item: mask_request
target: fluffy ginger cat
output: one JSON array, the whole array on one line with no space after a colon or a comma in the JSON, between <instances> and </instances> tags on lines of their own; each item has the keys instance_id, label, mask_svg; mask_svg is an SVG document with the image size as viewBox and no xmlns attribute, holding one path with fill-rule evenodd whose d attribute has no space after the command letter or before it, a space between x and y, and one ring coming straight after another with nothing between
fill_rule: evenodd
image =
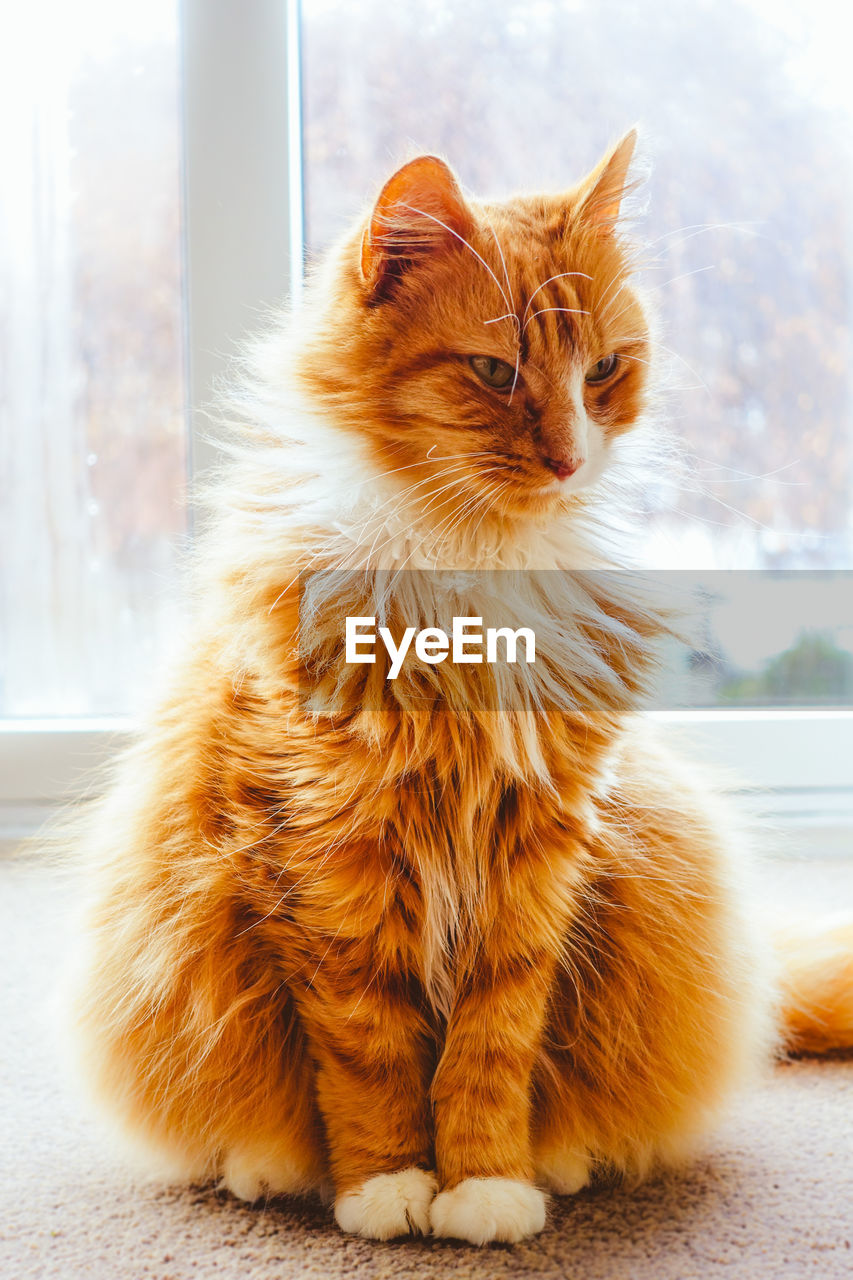
<instances>
[{"instance_id":1,"label":"fluffy ginger cat","mask_svg":"<svg viewBox=\"0 0 853 1280\"><path fill-rule=\"evenodd\" d=\"M653 349L645 307L631 279L632 255L617 222L635 140L631 132L569 193L481 204L466 199L445 162L423 155L390 177L370 214L342 241L309 287L306 305L252 348L210 530L201 543L191 638L84 841L92 896L70 1003L81 1063L96 1095L164 1177L217 1179L240 1199L316 1190L331 1197L342 1230L380 1239L427 1232L474 1242L517 1241L543 1229L547 1193L572 1194L599 1175L635 1177L682 1157L728 1097L779 1046L821 1049L853 1043L850 934L790 954L782 978L741 902L737 847L718 803L660 748L637 710L658 637L670 625L630 573L614 573L601 541L601 473L648 406ZM502 667L407 659L393 681L380 649L373 664L344 661L345 617L374 617L394 632L436 622L439 569L458 573L456 613L536 625L536 663Z\"/></svg>"}]
</instances>

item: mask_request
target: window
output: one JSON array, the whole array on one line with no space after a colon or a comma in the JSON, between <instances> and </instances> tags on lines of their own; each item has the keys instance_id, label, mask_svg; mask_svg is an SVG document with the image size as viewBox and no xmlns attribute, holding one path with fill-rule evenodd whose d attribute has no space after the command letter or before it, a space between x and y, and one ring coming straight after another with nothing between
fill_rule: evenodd
<instances>
[{"instance_id":1,"label":"window","mask_svg":"<svg viewBox=\"0 0 853 1280\"><path fill-rule=\"evenodd\" d=\"M663 319L668 391L665 407L688 446L692 472L684 488L654 488L646 498L651 553L666 568L853 568L853 453L849 327L853 251L849 232L853 165L853 90L828 3L739 0L685 7L658 0L638 6L619 0L553 0L386 5L380 0L349 6L330 0L303 0L306 237L311 251L323 247L362 208L366 192L413 150L439 150L455 165L465 185L480 195L567 188L596 162L603 147L638 119L654 169L643 200L641 276Z\"/></svg>"},{"instance_id":2,"label":"window","mask_svg":"<svg viewBox=\"0 0 853 1280\"><path fill-rule=\"evenodd\" d=\"M176 0L112 8L89 0L73 9L59 73L24 98L21 52L7 43L9 120L27 106L41 121L37 159L18 147L12 184L30 193L14 215L29 247L2 268L43 301L11 337L0 394L21 421L20 403L37 402L41 423L64 424L48 464L59 488L47 504L38 459L4 426L4 487L15 499L3 512L0 726L0 802L42 804L97 755L173 622L169 589L185 534L182 315L189 325L190 453L195 467L207 461L205 404L235 342L300 276L303 167L307 253L312 254L344 227L391 165L415 148L443 151L477 193L567 185L595 160L604 142L640 118L655 166L643 236L653 247L645 278L660 306L669 358L665 415L687 439L689 469L676 480L650 477L643 500L649 550L666 568L783 571L820 636L809 680L827 657L836 679L814 713L815 692L794 694L800 711L780 712L776 662L790 670L808 668L808 640L796 632L728 663L725 699L763 703L763 712L669 713L692 731L711 724L711 753L748 766L763 786L850 791L850 684L851 622L843 573L853 569L849 346L851 94L836 23L817 21L829 0L772 5L756 0L684 8L589 0L414 5L303 0L302 8L282 0L184 0L181 10L183 73L180 78ZM127 179L150 181L146 196L121 196L114 227L139 267L156 248L169 267L155 290L147 267L142 294L154 347L138 346L117 270L91 276L70 251L83 243L92 256L110 245L107 227L69 199L74 190L103 191L120 163L122 136L149 169L131 165ZM180 294L178 124L183 114L186 301ZM97 382L90 362L92 338L125 354ZM51 361L51 377L24 383L29 346ZM87 118L107 144L106 160L83 157ZM711 643L694 655L693 691L711 678L701 663L721 658ZM31 577L39 605L28 633L17 618ZM794 606L777 603L792 587L777 578L761 589L790 620ZM114 307L115 327L85 320L103 300ZM145 94L158 78L163 93L154 114ZM130 394L130 411L116 409L117 383ZM80 351L64 342L76 318ZM96 34L94 52L84 53L81 32ZM61 641L46 623L59 607ZM34 249L47 246L48 275ZM96 80L108 105L95 109Z\"/></svg>"},{"instance_id":3,"label":"window","mask_svg":"<svg viewBox=\"0 0 853 1280\"><path fill-rule=\"evenodd\" d=\"M3 148L0 255L0 327L2 331L0 473L0 716L17 717L116 715L127 710L173 623L169 591L186 528L186 455L179 158L180 120L177 0L153 0L129 8L85 0L69 8L58 3L21 9L14 17L15 38L2 41Z\"/></svg>"},{"instance_id":4,"label":"window","mask_svg":"<svg viewBox=\"0 0 853 1280\"><path fill-rule=\"evenodd\" d=\"M853 406L849 330L853 250L850 235L853 91L838 41L837 7L797 0L783 5L756 0L684 7L657 0L637 7L620 0L539 0L535 3L400 4L391 10L379 0L348 6L329 0L304 0L304 117L307 239L310 251L324 247L363 205L366 185L381 183L391 164L416 150L439 150L477 194L567 187L595 163L604 144L638 119L655 172L643 196L641 277L663 323L664 415L686 450L667 478L648 474L642 496L647 560L665 570L707 571L697 584L711 602L705 647L679 657L665 693L671 706L853 703L853 578L837 571L853 570Z\"/></svg>"}]
</instances>

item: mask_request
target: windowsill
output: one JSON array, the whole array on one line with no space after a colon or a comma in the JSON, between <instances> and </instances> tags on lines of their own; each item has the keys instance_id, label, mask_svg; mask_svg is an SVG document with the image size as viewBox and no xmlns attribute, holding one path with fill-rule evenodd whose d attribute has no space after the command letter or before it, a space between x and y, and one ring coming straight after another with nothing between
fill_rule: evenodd
<instances>
[{"instance_id":1,"label":"windowsill","mask_svg":"<svg viewBox=\"0 0 853 1280\"><path fill-rule=\"evenodd\" d=\"M706 763L742 807L772 833L771 842L781 853L803 854L804 849L827 856L853 854L853 709L739 709L650 712L666 739L692 759ZM129 740L134 723L128 718L71 720L0 720L0 851L30 835L61 806L87 795L97 794L99 773Z\"/></svg>"}]
</instances>

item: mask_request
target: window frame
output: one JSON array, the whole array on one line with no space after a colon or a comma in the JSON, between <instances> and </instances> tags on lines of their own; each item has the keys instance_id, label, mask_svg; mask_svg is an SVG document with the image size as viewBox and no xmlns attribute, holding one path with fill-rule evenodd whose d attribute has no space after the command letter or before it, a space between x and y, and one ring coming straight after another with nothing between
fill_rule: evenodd
<instances>
[{"instance_id":1,"label":"window frame","mask_svg":"<svg viewBox=\"0 0 853 1280\"><path fill-rule=\"evenodd\" d=\"M739 795L747 811L788 827L795 845L806 827L814 847L853 850L853 708L742 708L656 711L647 713L666 744L702 765L731 792ZM30 835L60 804L92 793L116 752L132 741L134 726L130 718L0 720L0 844Z\"/></svg>"},{"instance_id":2,"label":"window frame","mask_svg":"<svg viewBox=\"0 0 853 1280\"><path fill-rule=\"evenodd\" d=\"M232 0L180 0L180 34L183 108L183 212L185 272L187 399L190 477L195 484L215 458L207 409L243 335L257 327L259 317L289 293L298 298L302 277L303 236L299 34L299 0L253 0L252 6L235 6ZM750 788L752 808L783 817L787 827L832 830L848 843L853 832L853 709L742 709L651 712L666 740L726 771L732 791ZM132 734L132 722L118 717L93 719L0 720L0 843L30 834L59 803L90 791L93 779ZM271 165L268 157L279 155L281 164Z\"/></svg>"}]
</instances>

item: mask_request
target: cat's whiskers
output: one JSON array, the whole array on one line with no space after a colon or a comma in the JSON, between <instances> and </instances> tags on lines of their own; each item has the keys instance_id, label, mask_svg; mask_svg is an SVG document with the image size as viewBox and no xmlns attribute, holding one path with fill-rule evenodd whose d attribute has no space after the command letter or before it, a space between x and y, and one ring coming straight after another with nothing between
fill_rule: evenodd
<instances>
[{"instance_id":1,"label":"cat's whiskers","mask_svg":"<svg viewBox=\"0 0 853 1280\"><path fill-rule=\"evenodd\" d=\"M466 452L450 455L433 455L432 450L438 446L432 445L423 458L399 467L371 474L371 480L381 480L398 473L431 463L445 461L450 461L477 455ZM397 447L402 449L402 445Z\"/></svg>"},{"instance_id":2,"label":"cat's whiskers","mask_svg":"<svg viewBox=\"0 0 853 1280\"><path fill-rule=\"evenodd\" d=\"M417 512L414 518L404 530L392 530L386 540L377 547L371 546L370 555L376 553L400 536L406 537L410 531L414 529L416 520L423 514L430 509L435 498L448 489L453 488L459 484L458 480L441 487L432 495L432 500ZM466 465L450 469L427 478L431 480L443 479L447 475L456 472L462 475L468 474L470 470ZM383 527L387 529L389 521L397 515L404 503L399 502L385 518ZM454 495L452 494L446 501L452 501ZM382 533L382 527L378 532ZM418 486L410 486L414 488Z\"/></svg>"},{"instance_id":3,"label":"cat's whiskers","mask_svg":"<svg viewBox=\"0 0 853 1280\"><path fill-rule=\"evenodd\" d=\"M468 540L472 545L475 541L476 533L489 509L490 505L494 500L494 493L488 490L482 494L474 496L474 501L472 505L461 510L455 523L451 524L436 547L433 554L436 564L440 564L445 544L462 524L469 521L483 508L476 525L468 530ZM485 468L478 473L478 477L493 473L499 473L501 468L496 466L489 468Z\"/></svg>"},{"instance_id":4,"label":"cat's whiskers","mask_svg":"<svg viewBox=\"0 0 853 1280\"><path fill-rule=\"evenodd\" d=\"M590 280L591 278L587 273L578 271L568 271L554 274L537 286L529 296L521 320L519 338L519 347L516 360L513 383L509 399L511 404L519 376L519 364L521 343L528 324L539 315L547 311L560 310L577 314L590 314L586 310L579 308L544 308L538 310L528 317L531 305L536 295L551 283L556 280L572 277L578 277Z\"/></svg>"},{"instance_id":5,"label":"cat's whiskers","mask_svg":"<svg viewBox=\"0 0 853 1280\"><path fill-rule=\"evenodd\" d=\"M732 513L748 521L757 528L769 532L771 528L757 519L717 498L709 492L700 487L690 487L682 483L678 486L683 492L697 494L728 508ZM679 506L673 504L666 509L674 515L683 517L686 523L694 523L698 520L710 527L731 530L732 526L731 522L713 519L684 509Z\"/></svg>"},{"instance_id":6,"label":"cat's whiskers","mask_svg":"<svg viewBox=\"0 0 853 1280\"><path fill-rule=\"evenodd\" d=\"M394 506L378 521L379 525L368 553L368 564L376 548L376 540L407 504L416 490L431 482L437 482L453 474L466 474L469 469L467 465L462 464L453 468L449 468L437 473L432 473L418 482L409 486L397 495L393 495L377 508L371 511L367 523L371 526L386 506L393 502ZM361 547L366 539L359 538L354 544L356 548ZM391 537L396 535L392 530ZM444 492L444 488L437 491Z\"/></svg>"},{"instance_id":7,"label":"cat's whiskers","mask_svg":"<svg viewBox=\"0 0 853 1280\"><path fill-rule=\"evenodd\" d=\"M408 204L399 206L428 218L443 228L456 238L473 254L486 270L498 288L507 310L503 318L511 318L515 321L516 335L516 355L513 381L509 397L510 405L516 389L520 371L521 341L521 327L516 311L514 299L511 295L511 286L507 272L507 283L510 289L509 297L492 269L479 252L472 246L468 240L435 216ZM490 228L495 239L505 272L507 270L504 255L494 230Z\"/></svg>"},{"instance_id":8,"label":"cat's whiskers","mask_svg":"<svg viewBox=\"0 0 853 1280\"><path fill-rule=\"evenodd\" d=\"M710 389L705 381L701 376L681 354L665 345L660 340L656 340L656 346L661 350L666 352L685 366L696 379L700 387L710 395Z\"/></svg>"},{"instance_id":9,"label":"cat's whiskers","mask_svg":"<svg viewBox=\"0 0 853 1280\"><path fill-rule=\"evenodd\" d=\"M769 533L772 527L757 518L727 502L713 493L703 485L699 484L691 485L681 482L680 487L683 492L699 495L713 502L742 519L746 520L756 528ZM725 525L721 527L729 527Z\"/></svg>"},{"instance_id":10,"label":"cat's whiskers","mask_svg":"<svg viewBox=\"0 0 853 1280\"><path fill-rule=\"evenodd\" d=\"M639 247L640 252L648 251L658 245L681 235L683 239L678 243L684 243L698 235L717 230L734 231L757 238L769 238L761 232L757 230L747 222L723 222L710 224L689 224L683 227L674 229ZM755 226L762 225L756 222Z\"/></svg>"},{"instance_id":11,"label":"cat's whiskers","mask_svg":"<svg viewBox=\"0 0 853 1280\"><path fill-rule=\"evenodd\" d=\"M649 367L656 367L660 366L660 361L647 360L641 357L619 350L619 344L641 341L645 341L645 335L641 333L635 334L623 334L619 336L614 345L621 358L645 364ZM680 353L670 348L657 338L654 345L657 350L665 352L687 368L697 381L697 387L709 392L708 386L697 372ZM618 316L609 321L611 325ZM668 388L673 391L679 388ZM625 312L619 312L620 317Z\"/></svg>"},{"instance_id":12,"label":"cat's whiskers","mask_svg":"<svg viewBox=\"0 0 853 1280\"><path fill-rule=\"evenodd\" d=\"M803 459L794 459L768 472L758 473L743 471L715 461L704 458L694 453L685 453L685 457L705 464L709 470L730 472L734 478L730 479L708 480L712 484L728 484L751 483L758 481L772 480L782 472L799 465ZM802 487L808 483L804 481L790 481L775 481L787 487ZM699 475L694 467L692 474Z\"/></svg>"},{"instance_id":13,"label":"cat's whiskers","mask_svg":"<svg viewBox=\"0 0 853 1280\"><path fill-rule=\"evenodd\" d=\"M512 404L513 397L516 389L520 372L521 345L519 337L516 352L513 380L509 398L509 404Z\"/></svg>"},{"instance_id":14,"label":"cat's whiskers","mask_svg":"<svg viewBox=\"0 0 853 1280\"><path fill-rule=\"evenodd\" d=\"M486 516L489 514L492 504L498 502L502 494L512 487L510 481L506 479L501 479L494 488L493 493L487 493L483 495L483 510L477 523L471 531L470 536L471 542L475 544L477 534Z\"/></svg>"},{"instance_id":15,"label":"cat's whiskers","mask_svg":"<svg viewBox=\"0 0 853 1280\"><path fill-rule=\"evenodd\" d=\"M537 294L549 284L556 280L571 277L579 277L588 280L592 280L592 277L586 273L578 271L569 271L554 274L537 286L529 296L527 302L522 318L522 333L524 328L527 315L533 300Z\"/></svg>"},{"instance_id":16,"label":"cat's whiskers","mask_svg":"<svg viewBox=\"0 0 853 1280\"><path fill-rule=\"evenodd\" d=\"M482 502L482 496L475 496L472 501L460 509L451 511L431 533L428 555L437 569L440 564L443 568L446 564L444 557L444 547L458 529L467 523L479 509Z\"/></svg>"},{"instance_id":17,"label":"cat's whiskers","mask_svg":"<svg viewBox=\"0 0 853 1280\"><path fill-rule=\"evenodd\" d=\"M391 502L419 487L431 480L439 479L457 468L447 468L443 471L432 471L424 478L403 489L393 493L382 503L377 507L372 508L371 515L375 515ZM463 463L473 458L488 456L488 451L465 451L455 455L433 459L427 454L424 459L412 465L417 466L424 466L435 461L458 461ZM379 479L394 473L394 471L383 473L377 473L375 479ZM408 468L399 468L403 470Z\"/></svg>"},{"instance_id":18,"label":"cat's whiskers","mask_svg":"<svg viewBox=\"0 0 853 1280\"><path fill-rule=\"evenodd\" d=\"M307 572L319 564L325 569L330 567L329 560L334 559L333 567L343 570L350 570L360 567L367 567L354 558L356 552L366 543L366 537L374 522L369 518L359 526L363 534L356 537L344 530L339 530L320 543L313 555L303 562L300 572ZM396 514L396 510L390 513L384 520L380 520L374 539L387 529L388 520ZM295 577L284 589L270 608L274 608L280 599L295 582ZM400 495L393 495L387 501L397 501ZM368 554L368 563L373 549ZM418 486L411 486L412 490Z\"/></svg>"},{"instance_id":19,"label":"cat's whiskers","mask_svg":"<svg viewBox=\"0 0 853 1280\"><path fill-rule=\"evenodd\" d=\"M401 535L399 531L391 531L385 542L376 547L376 540L393 520L415 491L430 482L434 483L455 472L461 474L469 469L466 465L435 472L392 494L378 507L371 507L362 526L362 534L354 539L339 531L325 540L301 567L301 572L306 572L337 551L338 567L345 568L347 557L365 545L367 537L378 520L378 526L367 559L368 565L373 554ZM285 585L269 608L269 614L277 607L283 597L295 584L299 576L298 572ZM466 460L487 455L489 451L473 451L449 456ZM393 502L393 507L383 517L380 513ZM386 475L408 468L403 467L379 474ZM417 466L425 465L427 459L410 465Z\"/></svg>"},{"instance_id":20,"label":"cat's whiskers","mask_svg":"<svg viewBox=\"0 0 853 1280\"><path fill-rule=\"evenodd\" d=\"M547 307L535 311L526 321L522 330L522 335L528 324L538 316L551 312L564 312L570 314L590 315L588 310L572 308L558 307Z\"/></svg>"},{"instance_id":21,"label":"cat's whiskers","mask_svg":"<svg viewBox=\"0 0 853 1280\"><path fill-rule=\"evenodd\" d=\"M399 541L405 546L412 544L412 539L418 529L418 522L416 517L401 529L395 531L376 549L377 553L390 544ZM419 550L431 532L427 530L422 535L420 539L414 543L402 563L393 566L396 574L400 572L410 560ZM458 493L452 493L437 506L439 511L445 506L456 501Z\"/></svg>"},{"instance_id":22,"label":"cat's whiskers","mask_svg":"<svg viewBox=\"0 0 853 1280\"><path fill-rule=\"evenodd\" d=\"M394 509L383 518L386 520L391 519L403 504L407 496L431 481L440 480L445 474L449 474L456 468L447 468L443 471L430 471L428 475L401 489L394 490L382 503L369 505L363 526L371 527L378 517L391 503L395 504ZM375 481L408 470L444 461L460 461L487 455L485 451L466 451L453 455L432 456L433 445L424 458L401 467L375 473L370 480ZM328 540L326 547L338 545L340 534L333 539ZM362 546L365 539L359 537L354 544L355 548Z\"/></svg>"},{"instance_id":23,"label":"cat's whiskers","mask_svg":"<svg viewBox=\"0 0 853 1280\"><path fill-rule=\"evenodd\" d=\"M481 210L483 216L493 237L501 262L509 296L510 315L518 322L517 311L512 284L508 270L503 250L493 225L484 210Z\"/></svg>"},{"instance_id":24,"label":"cat's whiskers","mask_svg":"<svg viewBox=\"0 0 853 1280\"><path fill-rule=\"evenodd\" d=\"M434 561L433 567L438 567L438 560L440 553L440 548L435 548L435 540L440 535L446 524L450 523L450 528L455 528L454 520L458 526L470 515L472 508L468 505L463 505L460 509L453 508L435 525L430 529L425 530L418 542L414 545L403 563L397 568L397 572L401 571L413 556L423 549L425 545L429 542L429 558ZM439 505L439 510L453 501L456 495L451 494L449 498ZM478 509L479 497L475 496L474 512ZM414 532L415 528L414 522L408 529L409 536ZM489 495L484 493L483 500L487 499ZM497 471L499 467L487 469ZM478 475L483 474L482 470Z\"/></svg>"},{"instance_id":25,"label":"cat's whiskers","mask_svg":"<svg viewBox=\"0 0 853 1280\"><path fill-rule=\"evenodd\" d=\"M400 574L413 556L423 549L424 545L430 540L430 550L437 534L443 526L445 520L453 519L458 513L458 508L452 507L450 512L435 526L424 531L419 541L415 543L409 553L400 565L396 567L395 573ZM460 495L453 493L439 505L438 510L452 502ZM409 534L414 532L415 527L413 523L409 528ZM464 512L464 505L462 511Z\"/></svg>"},{"instance_id":26,"label":"cat's whiskers","mask_svg":"<svg viewBox=\"0 0 853 1280\"><path fill-rule=\"evenodd\" d=\"M623 316L633 308L635 304L633 298L629 299L621 309L614 314L608 309L615 304L618 299L621 288L610 301L607 308L602 309L602 318L609 326L613 326L619 323Z\"/></svg>"},{"instance_id":27,"label":"cat's whiskers","mask_svg":"<svg viewBox=\"0 0 853 1280\"><path fill-rule=\"evenodd\" d=\"M674 283L684 279L716 269L716 264L707 264L707 265L686 271L645 289L645 293L649 295L654 294ZM630 301L615 315L611 315L607 308L602 309L608 323L616 323L634 304ZM622 289L626 287L627 281L620 288L610 301L608 307L612 306L617 299Z\"/></svg>"},{"instance_id":28,"label":"cat's whiskers","mask_svg":"<svg viewBox=\"0 0 853 1280\"><path fill-rule=\"evenodd\" d=\"M499 316L488 319L481 322L484 326L492 325L501 321L509 319L514 320L518 323L518 318L515 312L508 312Z\"/></svg>"},{"instance_id":29,"label":"cat's whiskers","mask_svg":"<svg viewBox=\"0 0 853 1280\"><path fill-rule=\"evenodd\" d=\"M682 272L665 281L659 283L646 290L647 293L655 293L672 284L696 275L716 270L718 265L712 263L706 265Z\"/></svg>"},{"instance_id":30,"label":"cat's whiskers","mask_svg":"<svg viewBox=\"0 0 853 1280\"><path fill-rule=\"evenodd\" d=\"M411 212L428 219L441 227L455 238L472 253L488 273L498 288L508 312L514 313L514 305L512 299L508 296L495 273L479 252L475 249L465 237L434 215L408 204L402 203L397 207L406 209Z\"/></svg>"},{"instance_id":31,"label":"cat's whiskers","mask_svg":"<svg viewBox=\"0 0 853 1280\"><path fill-rule=\"evenodd\" d=\"M619 287L608 305L612 306L613 302L625 288L629 287L629 278L626 277L624 270L617 270L606 286L603 293L596 299L596 313L603 319L607 314L605 305L608 301L609 296L615 285L619 282Z\"/></svg>"},{"instance_id":32,"label":"cat's whiskers","mask_svg":"<svg viewBox=\"0 0 853 1280\"><path fill-rule=\"evenodd\" d=\"M639 363L651 368L653 362L649 360L619 350L619 358L631 361L635 363Z\"/></svg>"}]
</instances>

